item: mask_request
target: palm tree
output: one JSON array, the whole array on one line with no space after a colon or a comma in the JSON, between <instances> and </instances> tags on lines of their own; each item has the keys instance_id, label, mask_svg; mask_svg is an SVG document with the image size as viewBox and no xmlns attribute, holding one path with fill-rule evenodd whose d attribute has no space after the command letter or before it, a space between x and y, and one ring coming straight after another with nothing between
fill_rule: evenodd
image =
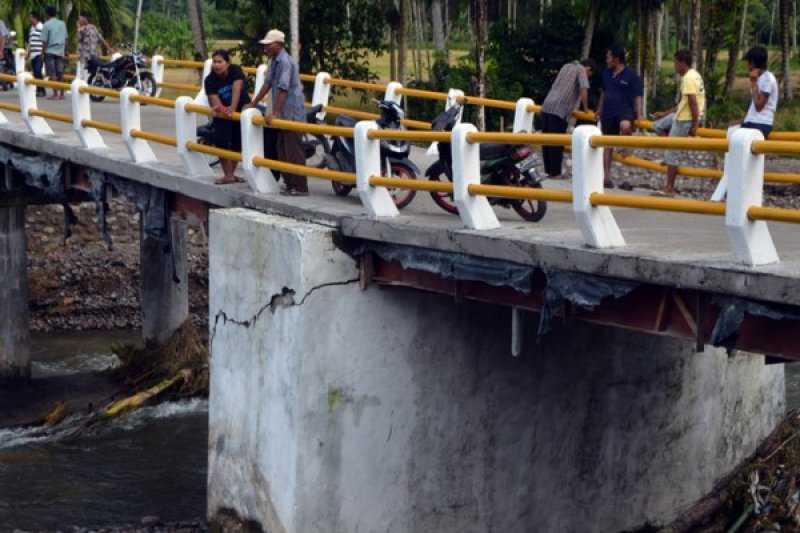
<instances>
[{"instance_id":1,"label":"palm tree","mask_svg":"<svg viewBox=\"0 0 800 533\"><path fill-rule=\"evenodd\" d=\"M791 74L789 66L791 51L791 35L790 31L791 7L789 0L780 0L780 16L781 38L781 75L783 83L783 99L786 101L792 100L791 79Z\"/></svg>"},{"instance_id":2,"label":"palm tree","mask_svg":"<svg viewBox=\"0 0 800 533\"><path fill-rule=\"evenodd\" d=\"M207 58L208 52L202 20L202 7L201 0L187 0L187 8L191 29L193 44L195 48L195 53L203 59Z\"/></svg>"}]
</instances>

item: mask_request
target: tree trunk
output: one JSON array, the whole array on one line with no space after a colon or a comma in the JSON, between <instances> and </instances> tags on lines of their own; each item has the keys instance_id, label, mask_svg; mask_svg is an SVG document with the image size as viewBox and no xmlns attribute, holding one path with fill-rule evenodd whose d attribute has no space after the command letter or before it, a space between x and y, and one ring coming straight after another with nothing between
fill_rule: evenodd
<instances>
[{"instance_id":1,"label":"tree trunk","mask_svg":"<svg viewBox=\"0 0 800 533\"><path fill-rule=\"evenodd\" d=\"M690 51L692 55L694 67L702 73L702 66L703 60L701 30L702 4L702 0L692 0L691 5L690 38Z\"/></svg>"},{"instance_id":2,"label":"tree trunk","mask_svg":"<svg viewBox=\"0 0 800 533\"><path fill-rule=\"evenodd\" d=\"M389 50L390 70L390 76L391 80L398 80L397 73L397 29L393 24L390 28Z\"/></svg>"},{"instance_id":3,"label":"tree trunk","mask_svg":"<svg viewBox=\"0 0 800 533\"><path fill-rule=\"evenodd\" d=\"M675 51L681 48L681 45L683 37L683 17L681 9L681 1L675 1L673 5L673 17L675 28Z\"/></svg>"},{"instance_id":4,"label":"tree trunk","mask_svg":"<svg viewBox=\"0 0 800 533\"><path fill-rule=\"evenodd\" d=\"M438 59L448 62L447 54L445 53L446 49L445 30L442 18L442 0L433 0L431 4L431 18L433 45L435 50L442 53Z\"/></svg>"},{"instance_id":5,"label":"tree trunk","mask_svg":"<svg viewBox=\"0 0 800 533\"><path fill-rule=\"evenodd\" d=\"M476 53L475 93L481 98L485 98L486 94L486 85L484 60L486 40L486 6L484 0L472 0L473 16ZM478 130L485 130L485 110L484 106L479 106L476 115L475 125Z\"/></svg>"},{"instance_id":6,"label":"tree trunk","mask_svg":"<svg viewBox=\"0 0 800 533\"><path fill-rule=\"evenodd\" d=\"M729 48L729 57L726 72L725 84L723 90L723 97L727 97L732 89L734 84L736 67L743 44L749 0L744 0L741 12L736 20L739 20L739 26L734 37L734 39Z\"/></svg>"},{"instance_id":7,"label":"tree trunk","mask_svg":"<svg viewBox=\"0 0 800 533\"><path fill-rule=\"evenodd\" d=\"M299 64L300 58L299 52L300 52L299 25L299 0L290 0L290 36L291 56L297 65Z\"/></svg>"},{"instance_id":8,"label":"tree trunk","mask_svg":"<svg viewBox=\"0 0 800 533\"><path fill-rule=\"evenodd\" d=\"M776 12L776 8L780 2L780 0L775 0L772 7L770 22L770 29L768 39L768 45L771 46L773 42L773 37L775 21Z\"/></svg>"},{"instance_id":9,"label":"tree trunk","mask_svg":"<svg viewBox=\"0 0 800 533\"><path fill-rule=\"evenodd\" d=\"M581 58L585 58L589 57L592 42L597 20L599 0L591 0L590 3L587 21L581 48Z\"/></svg>"},{"instance_id":10,"label":"tree trunk","mask_svg":"<svg viewBox=\"0 0 800 533\"><path fill-rule=\"evenodd\" d=\"M408 44L410 7L410 0L400 0L400 27L398 43L398 76L397 80L404 85L407 80L407 63L406 52Z\"/></svg>"},{"instance_id":11,"label":"tree trunk","mask_svg":"<svg viewBox=\"0 0 800 533\"><path fill-rule=\"evenodd\" d=\"M781 74L783 85L783 97L784 101L792 101L791 74L789 65L791 53L790 43L790 29L791 9L790 2L795 0L780 0L780 15L781 37Z\"/></svg>"},{"instance_id":12,"label":"tree trunk","mask_svg":"<svg viewBox=\"0 0 800 533\"><path fill-rule=\"evenodd\" d=\"M659 86L660 76L660 72L662 61L662 43L661 39L664 17L666 12L664 4L661 4L654 14L653 29L653 34L655 37L655 48L653 56L653 72L652 77L653 81L652 92L654 98L657 94L657 87Z\"/></svg>"},{"instance_id":13,"label":"tree trunk","mask_svg":"<svg viewBox=\"0 0 800 533\"><path fill-rule=\"evenodd\" d=\"M208 53L204 31L202 20L202 11L201 0L187 0L187 9L189 17L192 35L192 39L196 54L200 56L204 60L208 57Z\"/></svg>"}]
</instances>

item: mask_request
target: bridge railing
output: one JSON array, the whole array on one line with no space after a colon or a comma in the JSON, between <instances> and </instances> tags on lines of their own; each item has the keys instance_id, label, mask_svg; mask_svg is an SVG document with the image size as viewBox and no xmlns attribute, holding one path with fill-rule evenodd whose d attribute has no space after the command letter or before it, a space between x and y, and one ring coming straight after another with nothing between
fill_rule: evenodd
<instances>
[{"instance_id":1,"label":"bridge railing","mask_svg":"<svg viewBox=\"0 0 800 533\"><path fill-rule=\"evenodd\" d=\"M379 218L400 216L387 188L405 188L453 195L464 227L482 232L501 226L489 202L490 197L571 203L585 245L597 248L625 247L625 241L610 207L624 207L723 216L735 261L752 266L774 263L779 259L765 221L800 223L800 210L763 207L764 153L800 155L800 141L765 141L757 130L741 129L730 134L730 139L702 138L603 136L596 126L579 126L574 134L508 133L479 132L472 124L458 124L451 132L380 130L374 121L364 120L352 128L310 124L274 119L269 127L320 134L355 136L356 174L290 164L265 158L263 152L264 118L256 108L226 117L239 122L242 132L242 153L199 144L196 136L197 114L218 117L211 109L186 96L173 100L139 95L132 87L118 92L90 86L78 78L70 84L33 79L28 72L16 76L0 75L0 80L16 82L21 105L2 103L0 109L19 112L31 133L44 136L54 134L46 120L54 120L72 124L85 149L106 149L100 131L121 134L132 161L139 163L156 161L156 156L147 142L156 142L175 148L187 173L192 176L215 176L203 154L215 155L241 162L248 182L255 192L271 194L279 191L271 170L303 174L319 178L355 184L368 216ZM709 150L726 154L727 203L644 197L605 193L603 186L602 153L604 146L629 148ZM480 142L540 145L561 145L573 149L573 183L571 192L481 184L479 150ZM452 142L453 162L453 183L439 183L383 177L381 173L380 139L404 139L416 142ZM175 111L175 138L141 129L140 105L144 103ZM36 86L72 91L72 115L38 109ZM120 99L120 125L92 120L90 94ZM515 109L530 113L529 102L515 104ZM394 87L396 97L400 97L401 87Z\"/></svg>"}]
</instances>

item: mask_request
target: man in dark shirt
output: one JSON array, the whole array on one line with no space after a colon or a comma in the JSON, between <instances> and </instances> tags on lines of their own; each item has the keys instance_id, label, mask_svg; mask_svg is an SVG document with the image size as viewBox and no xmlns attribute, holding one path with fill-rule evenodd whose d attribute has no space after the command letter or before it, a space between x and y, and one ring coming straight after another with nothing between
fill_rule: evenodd
<instances>
[{"instance_id":1,"label":"man in dark shirt","mask_svg":"<svg viewBox=\"0 0 800 533\"><path fill-rule=\"evenodd\" d=\"M625 50L619 46L615 46L607 51L606 60L608 68L603 72L603 90L598 107L597 117L601 122L601 130L604 135L632 135L634 120L643 118L642 111L643 84L638 74L632 69L625 65ZM604 163L605 187L612 188L613 184L610 176L613 148L606 148L604 152Z\"/></svg>"}]
</instances>

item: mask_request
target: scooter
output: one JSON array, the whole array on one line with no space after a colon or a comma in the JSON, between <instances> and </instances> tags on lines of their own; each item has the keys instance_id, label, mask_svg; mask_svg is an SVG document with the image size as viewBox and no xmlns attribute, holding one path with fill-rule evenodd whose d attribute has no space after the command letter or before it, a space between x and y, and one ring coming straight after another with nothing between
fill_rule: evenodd
<instances>
[{"instance_id":1,"label":"scooter","mask_svg":"<svg viewBox=\"0 0 800 533\"><path fill-rule=\"evenodd\" d=\"M524 145L480 143L481 182L486 184L536 188L542 188L541 180L535 168L535 160L531 147ZM542 200L524 200L489 197L490 204L514 209L524 220L536 222L542 219L546 214L547 202ZM431 181L453 181L452 151L451 142L438 142L439 159L426 170L425 176ZM454 105L437 116L432 123L432 131L451 131L456 124L461 105ZM458 209L454 202L452 193L430 192L436 204L449 213L458 214Z\"/></svg>"},{"instance_id":2,"label":"scooter","mask_svg":"<svg viewBox=\"0 0 800 533\"><path fill-rule=\"evenodd\" d=\"M409 179L415 179L420 173L419 168L408 158L410 151L410 142L403 140L380 140L381 170L381 175ZM354 142L353 137L335 136L329 153L325 157L325 167L334 170L340 170L348 172L355 172L355 159ZM404 117L404 112L400 106L394 102L386 100L382 101L375 100L379 109L380 117L375 121L380 129L391 129L402 130L406 128L400 123ZM397 208L401 209L409 204L415 196L416 191L405 189L388 189ZM354 189L355 185L332 181L333 191L339 196L346 196ZM344 115L339 115L334 123L338 126L353 128L358 121L354 118Z\"/></svg>"}]
</instances>

